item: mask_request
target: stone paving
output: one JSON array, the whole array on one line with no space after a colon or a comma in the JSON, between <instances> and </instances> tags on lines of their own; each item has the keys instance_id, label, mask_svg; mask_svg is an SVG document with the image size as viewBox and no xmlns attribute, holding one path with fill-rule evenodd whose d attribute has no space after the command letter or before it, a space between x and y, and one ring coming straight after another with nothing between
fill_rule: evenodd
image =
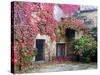
<instances>
[{"instance_id":1,"label":"stone paving","mask_svg":"<svg viewBox=\"0 0 100 75\"><path fill-rule=\"evenodd\" d=\"M95 63L63 63L61 64L47 64L49 65L45 64L47 65L42 65L41 67L34 69L32 69L32 68L26 71L28 73L33 73L31 72L35 73L34 72L38 73L45 72L54 72L63 71L67 71L80 70L85 70L90 69L88 70L95 69L97 68L97 64Z\"/></svg>"}]
</instances>

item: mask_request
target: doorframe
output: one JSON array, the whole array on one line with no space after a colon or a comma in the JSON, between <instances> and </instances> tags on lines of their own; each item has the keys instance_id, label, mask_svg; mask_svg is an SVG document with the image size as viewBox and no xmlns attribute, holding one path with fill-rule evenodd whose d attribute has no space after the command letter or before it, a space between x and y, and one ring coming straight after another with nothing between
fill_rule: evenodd
<instances>
[{"instance_id":1,"label":"doorframe","mask_svg":"<svg viewBox=\"0 0 100 75\"><path fill-rule=\"evenodd\" d=\"M43 47L44 45L43 50L43 60L39 60L42 61L46 60L45 59L45 41L47 40L43 39L35 39L38 40L44 40L44 43ZM35 49L36 47L36 42L35 44ZM35 61L36 61L36 60L35 59Z\"/></svg>"}]
</instances>

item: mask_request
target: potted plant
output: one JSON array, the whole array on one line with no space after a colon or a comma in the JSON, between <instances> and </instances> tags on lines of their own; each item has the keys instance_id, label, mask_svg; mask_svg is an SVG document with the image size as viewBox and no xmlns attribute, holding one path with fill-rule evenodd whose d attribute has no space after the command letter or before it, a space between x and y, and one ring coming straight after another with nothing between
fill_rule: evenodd
<instances>
[{"instance_id":1,"label":"potted plant","mask_svg":"<svg viewBox=\"0 0 100 75\"><path fill-rule=\"evenodd\" d=\"M92 36L85 36L87 35L83 36L79 39L75 40L73 44L74 50L74 54L79 56L80 57L80 61L85 62L90 62L92 56L93 58L95 56L96 57L97 46L96 41Z\"/></svg>"},{"instance_id":2,"label":"potted plant","mask_svg":"<svg viewBox=\"0 0 100 75\"><path fill-rule=\"evenodd\" d=\"M83 44L82 39L77 39L75 40L74 40L73 44L74 52L73 53L75 62L76 61L80 61L80 56L82 56L83 47L82 49L83 46L81 45Z\"/></svg>"}]
</instances>

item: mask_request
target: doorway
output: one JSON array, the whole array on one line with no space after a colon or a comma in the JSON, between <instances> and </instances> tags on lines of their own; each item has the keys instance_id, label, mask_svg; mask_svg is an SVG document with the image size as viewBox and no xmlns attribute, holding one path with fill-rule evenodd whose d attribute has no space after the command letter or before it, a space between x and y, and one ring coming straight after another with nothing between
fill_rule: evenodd
<instances>
[{"instance_id":1,"label":"doorway","mask_svg":"<svg viewBox=\"0 0 100 75\"><path fill-rule=\"evenodd\" d=\"M36 59L34 60L39 61L44 60L44 46L45 40L43 39L36 39L36 44L37 52Z\"/></svg>"},{"instance_id":2,"label":"doorway","mask_svg":"<svg viewBox=\"0 0 100 75\"><path fill-rule=\"evenodd\" d=\"M65 28L65 36L66 46L67 50L66 48L67 52L67 55L72 55L73 51L72 42L74 41L75 37L75 30L67 28L66 30Z\"/></svg>"}]
</instances>

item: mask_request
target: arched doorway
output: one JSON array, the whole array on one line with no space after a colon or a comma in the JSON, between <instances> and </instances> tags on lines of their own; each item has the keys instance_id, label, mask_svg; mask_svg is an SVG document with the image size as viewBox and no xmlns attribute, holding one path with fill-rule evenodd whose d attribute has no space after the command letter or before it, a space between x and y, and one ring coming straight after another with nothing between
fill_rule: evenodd
<instances>
[{"instance_id":1,"label":"arched doorway","mask_svg":"<svg viewBox=\"0 0 100 75\"><path fill-rule=\"evenodd\" d=\"M72 44L75 38L75 30L68 28L66 28L65 31L65 40L66 44L67 48L66 46L67 54L67 55L71 55L73 51Z\"/></svg>"},{"instance_id":2,"label":"arched doorway","mask_svg":"<svg viewBox=\"0 0 100 75\"><path fill-rule=\"evenodd\" d=\"M56 51L57 53L55 54L59 54L56 56L60 55L61 56L66 56L64 57L73 55L73 49L72 44L74 40L75 38L76 40L76 37L82 36L81 32L84 32L85 28L84 22L81 21L75 18L71 17L66 17L68 18L64 18L60 21L62 22L59 22L58 28L56 30L57 41L56 46L57 44L56 48L57 46Z\"/></svg>"}]
</instances>

